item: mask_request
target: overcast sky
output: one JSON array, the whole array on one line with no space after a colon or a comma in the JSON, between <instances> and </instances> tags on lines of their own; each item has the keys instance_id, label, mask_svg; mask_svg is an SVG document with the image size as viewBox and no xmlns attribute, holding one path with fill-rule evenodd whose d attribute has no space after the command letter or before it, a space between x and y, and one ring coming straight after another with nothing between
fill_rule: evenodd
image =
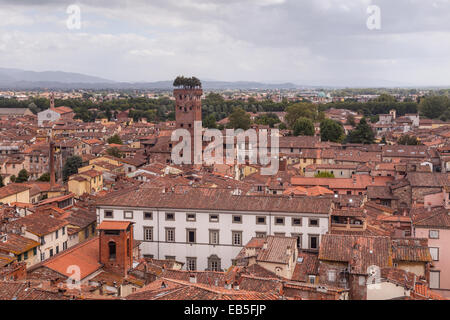
<instances>
[{"instance_id":1,"label":"overcast sky","mask_svg":"<svg viewBox=\"0 0 450 320\"><path fill-rule=\"evenodd\" d=\"M450 0L146 0L96 0L78 2L61 0L0 0L0 66L39 71L56 70L82 73L119 81L152 81L172 79L178 75L194 75L200 78L229 81L243 80L267 82L291 82L308 85L450 85ZM81 29L68 29L66 21L70 15L65 12L70 4L77 4L81 11ZM370 5L378 5L381 13L381 29L370 30L366 23L370 15L367 10Z\"/></svg>"}]
</instances>

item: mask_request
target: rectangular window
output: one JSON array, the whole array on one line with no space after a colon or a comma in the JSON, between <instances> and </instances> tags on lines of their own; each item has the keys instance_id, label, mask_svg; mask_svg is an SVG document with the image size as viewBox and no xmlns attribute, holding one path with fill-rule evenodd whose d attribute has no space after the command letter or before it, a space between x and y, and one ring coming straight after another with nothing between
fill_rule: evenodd
<instances>
[{"instance_id":1,"label":"rectangular window","mask_svg":"<svg viewBox=\"0 0 450 320\"><path fill-rule=\"evenodd\" d=\"M262 238L266 237L267 233L265 232L256 232L256 237L261 238Z\"/></svg>"},{"instance_id":2,"label":"rectangular window","mask_svg":"<svg viewBox=\"0 0 450 320\"><path fill-rule=\"evenodd\" d=\"M66 250L67 248L67 242L66 240L63 244L63 250Z\"/></svg>"},{"instance_id":3,"label":"rectangular window","mask_svg":"<svg viewBox=\"0 0 450 320\"><path fill-rule=\"evenodd\" d=\"M62 235L65 235L65 227L62 227Z\"/></svg>"},{"instance_id":4,"label":"rectangular window","mask_svg":"<svg viewBox=\"0 0 450 320\"><path fill-rule=\"evenodd\" d=\"M166 221L175 221L175 214L173 213L166 213Z\"/></svg>"},{"instance_id":5,"label":"rectangular window","mask_svg":"<svg viewBox=\"0 0 450 320\"><path fill-rule=\"evenodd\" d=\"M154 257L154 255L152 254L145 254L142 256L146 259L153 259Z\"/></svg>"},{"instance_id":6,"label":"rectangular window","mask_svg":"<svg viewBox=\"0 0 450 320\"><path fill-rule=\"evenodd\" d=\"M42 262L43 261L45 260L45 252L42 252L40 256Z\"/></svg>"},{"instance_id":7,"label":"rectangular window","mask_svg":"<svg viewBox=\"0 0 450 320\"><path fill-rule=\"evenodd\" d=\"M292 218L292 226L301 226L302 224L302 219L300 218Z\"/></svg>"},{"instance_id":8,"label":"rectangular window","mask_svg":"<svg viewBox=\"0 0 450 320\"><path fill-rule=\"evenodd\" d=\"M209 217L210 222L219 222L219 215L215 214L210 214Z\"/></svg>"},{"instance_id":9,"label":"rectangular window","mask_svg":"<svg viewBox=\"0 0 450 320\"><path fill-rule=\"evenodd\" d=\"M308 279L309 277L309 283L311 284L315 284L316 277L313 275L309 275Z\"/></svg>"},{"instance_id":10,"label":"rectangular window","mask_svg":"<svg viewBox=\"0 0 450 320\"><path fill-rule=\"evenodd\" d=\"M22 255L20 254L18 255L17 256L17 261L20 262L21 262L22 258Z\"/></svg>"},{"instance_id":11,"label":"rectangular window","mask_svg":"<svg viewBox=\"0 0 450 320\"><path fill-rule=\"evenodd\" d=\"M275 217L275 225L284 225L285 221L285 218L283 217Z\"/></svg>"},{"instance_id":12,"label":"rectangular window","mask_svg":"<svg viewBox=\"0 0 450 320\"><path fill-rule=\"evenodd\" d=\"M266 223L266 217L264 216L257 216L256 219L256 224L263 225L267 224Z\"/></svg>"},{"instance_id":13,"label":"rectangular window","mask_svg":"<svg viewBox=\"0 0 450 320\"><path fill-rule=\"evenodd\" d=\"M89 236L89 230L87 227L84 232L85 239L86 238L90 237Z\"/></svg>"},{"instance_id":14,"label":"rectangular window","mask_svg":"<svg viewBox=\"0 0 450 320\"><path fill-rule=\"evenodd\" d=\"M429 248L431 256L433 261L439 261L439 248L433 247L431 247Z\"/></svg>"},{"instance_id":15,"label":"rectangular window","mask_svg":"<svg viewBox=\"0 0 450 320\"><path fill-rule=\"evenodd\" d=\"M58 239L59 237L59 230L56 230L55 235L55 239Z\"/></svg>"},{"instance_id":16,"label":"rectangular window","mask_svg":"<svg viewBox=\"0 0 450 320\"><path fill-rule=\"evenodd\" d=\"M113 212L114 211L108 210L104 212L104 218L113 218Z\"/></svg>"},{"instance_id":17,"label":"rectangular window","mask_svg":"<svg viewBox=\"0 0 450 320\"><path fill-rule=\"evenodd\" d=\"M430 271L430 288L433 289L439 289L440 287L440 271Z\"/></svg>"},{"instance_id":18,"label":"rectangular window","mask_svg":"<svg viewBox=\"0 0 450 320\"><path fill-rule=\"evenodd\" d=\"M334 270L329 270L328 273L328 281L331 282L335 282L336 280L336 271Z\"/></svg>"},{"instance_id":19,"label":"rectangular window","mask_svg":"<svg viewBox=\"0 0 450 320\"><path fill-rule=\"evenodd\" d=\"M235 223L242 223L242 216L238 215L233 215L232 218L232 222Z\"/></svg>"},{"instance_id":20,"label":"rectangular window","mask_svg":"<svg viewBox=\"0 0 450 320\"><path fill-rule=\"evenodd\" d=\"M241 246L242 244L242 231L232 231L232 245L237 246Z\"/></svg>"},{"instance_id":21,"label":"rectangular window","mask_svg":"<svg viewBox=\"0 0 450 320\"><path fill-rule=\"evenodd\" d=\"M186 260L186 266L188 271L196 271L197 267L196 268L197 264L196 263L197 259L194 257L187 257Z\"/></svg>"},{"instance_id":22,"label":"rectangular window","mask_svg":"<svg viewBox=\"0 0 450 320\"><path fill-rule=\"evenodd\" d=\"M276 232L275 231L274 236L280 237L284 237L285 235L285 233L280 232Z\"/></svg>"},{"instance_id":23,"label":"rectangular window","mask_svg":"<svg viewBox=\"0 0 450 320\"><path fill-rule=\"evenodd\" d=\"M165 256L165 260L169 260L174 261L176 260L176 257L174 256Z\"/></svg>"},{"instance_id":24,"label":"rectangular window","mask_svg":"<svg viewBox=\"0 0 450 320\"><path fill-rule=\"evenodd\" d=\"M429 238L432 239L439 239L439 230L429 230Z\"/></svg>"},{"instance_id":25,"label":"rectangular window","mask_svg":"<svg viewBox=\"0 0 450 320\"><path fill-rule=\"evenodd\" d=\"M196 230L194 229L188 229L186 230L187 238L186 242L189 243L195 243L196 241Z\"/></svg>"},{"instance_id":26,"label":"rectangular window","mask_svg":"<svg viewBox=\"0 0 450 320\"><path fill-rule=\"evenodd\" d=\"M25 252L24 255L24 260L27 260L28 258L28 252Z\"/></svg>"},{"instance_id":27,"label":"rectangular window","mask_svg":"<svg viewBox=\"0 0 450 320\"><path fill-rule=\"evenodd\" d=\"M45 245L46 241L45 243L45 236L41 236L40 240L41 244L41 245Z\"/></svg>"},{"instance_id":28,"label":"rectangular window","mask_svg":"<svg viewBox=\"0 0 450 320\"><path fill-rule=\"evenodd\" d=\"M210 244L214 245L218 245L219 243L219 230L209 230L209 238Z\"/></svg>"},{"instance_id":29,"label":"rectangular window","mask_svg":"<svg viewBox=\"0 0 450 320\"><path fill-rule=\"evenodd\" d=\"M309 219L309 226L312 227L319 227L319 220L317 219Z\"/></svg>"},{"instance_id":30,"label":"rectangular window","mask_svg":"<svg viewBox=\"0 0 450 320\"><path fill-rule=\"evenodd\" d=\"M133 219L133 211L124 211L123 217L125 218L123 219Z\"/></svg>"},{"instance_id":31,"label":"rectangular window","mask_svg":"<svg viewBox=\"0 0 450 320\"><path fill-rule=\"evenodd\" d=\"M153 227L144 227L144 241L153 241Z\"/></svg>"},{"instance_id":32,"label":"rectangular window","mask_svg":"<svg viewBox=\"0 0 450 320\"><path fill-rule=\"evenodd\" d=\"M153 214L152 216L152 212L144 212L143 215L144 220L152 220Z\"/></svg>"},{"instance_id":33,"label":"rectangular window","mask_svg":"<svg viewBox=\"0 0 450 320\"><path fill-rule=\"evenodd\" d=\"M60 253L59 252L59 246L56 246L56 254Z\"/></svg>"},{"instance_id":34,"label":"rectangular window","mask_svg":"<svg viewBox=\"0 0 450 320\"><path fill-rule=\"evenodd\" d=\"M296 238L297 242L297 248L300 249L302 248L302 234L300 234L292 233L291 236Z\"/></svg>"},{"instance_id":35,"label":"rectangular window","mask_svg":"<svg viewBox=\"0 0 450 320\"><path fill-rule=\"evenodd\" d=\"M175 228L166 228L166 242L175 242Z\"/></svg>"},{"instance_id":36,"label":"rectangular window","mask_svg":"<svg viewBox=\"0 0 450 320\"><path fill-rule=\"evenodd\" d=\"M189 214L186 214L186 221L188 221L195 222L196 220L196 214L191 213L187 213Z\"/></svg>"},{"instance_id":37,"label":"rectangular window","mask_svg":"<svg viewBox=\"0 0 450 320\"><path fill-rule=\"evenodd\" d=\"M319 249L319 235L309 235L309 248L312 249Z\"/></svg>"},{"instance_id":38,"label":"rectangular window","mask_svg":"<svg viewBox=\"0 0 450 320\"><path fill-rule=\"evenodd\" d=\"M53 255L53 249L50 249L49 253L50 251L50 257L54 256Z\"/></svg>"},{"instance_id":39,"label":"rectangular window","mask_svg":"<svg viewBox=\"0 0 450 320\"><path fill-rule=\"evenodd\" d=\"M37 247L33 248L33 256L36 256L37 252L37 248L35 248Z\"/></svg>"}]
</instances>

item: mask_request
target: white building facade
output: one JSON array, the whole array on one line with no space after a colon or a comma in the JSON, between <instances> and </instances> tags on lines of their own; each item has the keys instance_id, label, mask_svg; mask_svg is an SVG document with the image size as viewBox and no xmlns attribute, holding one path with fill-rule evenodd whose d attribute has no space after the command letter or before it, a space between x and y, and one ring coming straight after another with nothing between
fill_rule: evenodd
<instances>
[{"instance_id":1,"label":"white building facade","mask_svg":"<svg viewBox=\"0 0 450 320\"><path fill-rule=\"evenodd\" d=\"M328 231L328 219L332 204L331 199L316 199L327 203L317 207L313 210L302 210L301 202L312 200L305 198L295 198L268 196L258 196L262 198L271 198L288 202L293 201L298 202L298 209L277 211L270 208L255 207L251 209L239 210L230 210L228 205L224 203L224 208L213 207L209 208L193 208L187 200L185 208L153 206L143 207L138 203L134 205L109 205L104 200L97 208L97 214L98 224L106 220L134 222L134 239L142 241L141 252L144 256L159 259L173 259L185 263L185 269L206 270L224 270L231 266L235 257L252 237L261 237L269 235L296 237L299 249L308 249L315 250L319 249L320 236ZM233 196L241 200L246 196Z\"/></svg>"}]
</instances>

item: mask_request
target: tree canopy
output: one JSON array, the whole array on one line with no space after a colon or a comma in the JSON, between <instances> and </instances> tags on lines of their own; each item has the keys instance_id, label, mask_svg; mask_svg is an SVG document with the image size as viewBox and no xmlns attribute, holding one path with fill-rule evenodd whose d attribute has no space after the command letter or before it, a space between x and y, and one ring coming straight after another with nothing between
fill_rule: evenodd
<instances>
[{"instance_id":1,"label":"tree canopy","mask_svg":"<svg viewBox=\"0 0 450 320\"><path fill-rule=\"evenodd\" d=\"M273 113L266 113L256 117L255 122L256 123L262 125L267 125L271 128L272 128L277 124L281 122L277 115Z\"/></svg>"},{"instance_id":2,"label":"tree canopy","mask_svg":"<svg viewBox=\"0 0 450 320\"><path fill-rule=\"evenodd\" d=\"M67 158L63 168L63 177L64 181L67 181L70 176L78 173L78 169L83 166L82 165L82 158L78 156L74 156Z\"/></svg>"},{"instance_id":3,"label":"tree canopy","mask_svg":"<svg viewBox=\"0 0 450 320\"><path fill-rule=\"evenodd\" d=\"M317 116L317 105L310 103L297 103L292 105L291 105L286 108L286 113L287 113L285 118L288 125L292 130L294 125L294 124L298 118L302 117L312 119L314 120Z\"/></svg>"},{"instance_id":4,"label":"tree canopy","mask_svg":"<svg viewBox=\"0 0 450 320\"><path fill-rule=\"evenodd\" d=\"M117 144L122 145L123 143L119 135L117 134L112 135L114 136L109 137L107 141L109 145L110 144Z\"/></svg>"},{"instance_id":5,"label":"tree canopy","mask_svg":"<svg viewBox=\"0 0 450 320\"><path fill-rule=\"evenodd\" d=\"M19 171L17 178L15 180L16 183L22 183L28 181L29 177L29 175L26 169L21 169L23 170Z\"/></svg>"},{"instance_id":6,"label":"tree canopy","mask_svg":"<svg viewBox=\"0 0 450 320\"><path fill-rule=\"evenodd\" d=\"M235 108L233 112L229 117L229 121L228 126L230 128L237 129L241 129L245 130L249 129L251 124L250 115L246 113L243 109L239 108Z\"/></svg>"},{"instance_id":7,"label":"tree canopy","mask_svg":"<svg viewBox=\"0 0 450 320\"><path fill-rule=\"evenodd\" d=\"M107 154L114 157L118 158L122 158L123 156L122 152L120 152L120 150L116 147L111 147L113 148L108 148L106 151Z\"/></svg>"},{"instance_id":8,"label":"tree canopy","mask_svg":"<svg viewBox=\"0 0 450 320\"><path fill-rule=\"evenodd\" d=\"M323 141L340 142L344 139L344 130L341 124L333 120L329 119L326 119L321 122L320 127L321 140Z\"/></svg>"},{"instance_id":9,"label":"tree canopy","mask_svg":"<svg viewBox=\"0 0 450 320\"><path fill-rule=\"evenodd\" d=\"M49 182L50 180L50 173L47 172L47 173L42 174L37 180L37 181L42 182Z\"/></svg>"},{"instance_id":10,"label":"tree canopy","mask_svg":"<svg viewBox=\"0 0 450 320\"><path fill-rule=\"evenodd\" d=\"M183 76L179 76L174 80L173 85L175 87L180 87L192 89L197 88L201 88L202 86L201 82L198 78L194 77L192 77L188 78Z\"/></svg>"},{"instance_id":11,"label":"tree canopy","mask_svg":"<svg viewBox=\"0 0 450 320\"><path fill-rule=\"evenodd\" d=\"M315 134L315 130L313 122L309 119L304 117L299 117L296 121L293 126L293 132L294 136L301 136L299 135L306 136L312 136Z\"/></svg>"},{"instance_id":12,"label":"tree canopy","mask_svg":"<svg viewBox=\"0 0 450 320\"><path fill-rule=\"evenodd\" d=\"M401 145L421 145L421 143L416 136L405 134L407 135L402 135L398 140L398 144Z\"/></svg>"},{"instance_id":13,"label":"tree canopy","mask_svg":"<svg viewBox=\"0 0 450 320\"><path fill-rule=\"evenodd\" d=\"M369 124L367 123L365 118L362 118L356 128L349 133L347 137L347 142L354 143L373 144L375 136L373 131Z\"/></svg>"},{"instance_id":14,"label":"tree canopy","mask_svg":"<svg viewBox=\"0 0 450 320\"><path fill-rule=\"evenodd\" d=\"M419 106L420 113L424 116L431 119L435 119L439 118L444 121L450 118L450 99L446 96L431 96L424 98L420 101Z\"/></svg>"}]
</instances>

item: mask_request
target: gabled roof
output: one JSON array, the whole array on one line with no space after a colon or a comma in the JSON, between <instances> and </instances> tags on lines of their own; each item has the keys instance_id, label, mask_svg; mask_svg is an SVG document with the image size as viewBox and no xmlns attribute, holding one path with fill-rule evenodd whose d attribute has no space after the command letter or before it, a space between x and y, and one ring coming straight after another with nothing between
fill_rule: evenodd
<instances>
[{"instance_id":1,"label":"gabled roof","mask_svg":"<svg viewBox=\"0 0 450 320\"><path fill-rule=\"evenodd\" d=\"M41 265L55 271L64 276L68 277L72 276L73 270L69 269L70 266L75 265L80 268L80 278L81 280L85 278L101 268L102 266L99 261L99 237L92 238L94 239L83 242L60 253L42 263Z\"/></svg>"},{"instance_id":2,"label":"gabled roof","mask_svg":"<svg viewBox=\"0 0 450 320\"><path fill-rule=\"evenodd\" d=\"M379 236L361 236L347 235L327 234L322 236L320 245L319 256L320 260L349 263L350 268L350 272L360 274L367 274L368 267L374 265L380 267L385 267L390 266L390 249L391 245L389 237Z\"/></svg>"}]
</instances>

